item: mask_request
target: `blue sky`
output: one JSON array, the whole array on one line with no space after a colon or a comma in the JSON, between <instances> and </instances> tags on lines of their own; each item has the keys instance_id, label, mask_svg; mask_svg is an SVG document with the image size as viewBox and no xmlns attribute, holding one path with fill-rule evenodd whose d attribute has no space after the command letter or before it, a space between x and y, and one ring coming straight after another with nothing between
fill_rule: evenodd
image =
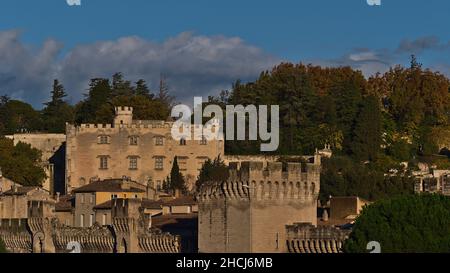
<instances>
[{"instance_id":1,"label":"blue sky","mask_svg":"<svg viewBox=\"0 0 450 273\"><path fill-rule=\"evenodd\" d=\"M450 70L449 44L450 0L381 0L382 6L369 6L365 0L239 0L150 0L81 0L82 6L68 6L65 0L2 0L0 8L0 92L40 105L47 97L52 78L57 77L63 80L74 102L80 99L89 78L109 75L116 70L121 70L132 79L145 78L153 88L161 72L166 74L174 92L181 100L191 95L212 94L226 88L237 78L252 80L262 71L283 60L328 65L351 65L369 75L377 71L383 72L390 66L397 63L407 64L409 54L416 54L424 65L447 74Z\"/></svg>"}]
</instances>

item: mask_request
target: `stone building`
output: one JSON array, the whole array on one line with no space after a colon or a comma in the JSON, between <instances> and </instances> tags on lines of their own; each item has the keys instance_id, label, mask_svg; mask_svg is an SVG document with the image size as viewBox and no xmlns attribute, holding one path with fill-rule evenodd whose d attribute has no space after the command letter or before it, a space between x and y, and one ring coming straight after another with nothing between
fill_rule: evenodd
<instances>
[{"instance_id":1,"label":"stone building","mask_svg":"<svg viewBox=\"0 0 450 273\"><path fill-rule=\"evenodd\" d=\"M432 171L425 172L415 173L415 185L414 185L416 193L437 193L445 195L450 196L450 170L430 170Z\"/></svg>"},{"instance_id":2,"label":"stone building","mask_svg":"<svg viewBox=\"0 0 450 273\"><path fill-rule=\"evenodd\" d=\"M92 227L96 221L105 226L107 222L111 222L111 215L106 213L97 216L93 208L103 203L116 199L142 199L145 197L146 193L145 187L127 179L110 179L101 181L103 180L96 181L76 189L73 192L75 196L74 227Z\"/></svg>"},{"instance_id":3,"label":"stone building","mask_svg":"<svg viewBox=\"0 0 450 273\"><path fill-rule=\"evenodd\" d=\"M0 219L17 218L28 218L28 202L33 200L38 201L51 199L51 198L47 191L44 190L39 187L23 187L15 185L9 190L0 194Z\"/></svg>"},{"instance_id":4,"label":"stone building","mask_svg":"<svg viewBox=\"0 0 450 273\"><path fill-rule=\"evenodd\" d=\"M13 188L15 186L20 187L23 186L19 184L5 177L4 177L0 166L0 194Z\"/></svg>"},{"instance_id":5,"label":"stone building","mask_svg":"<svg viewBox=\"0 0 450 273\"><path fill-rule=\"evenodd\" d=\"M359 197L353 196L346 197L331 197L330 202L330 221L339 221L341 220L350 222L356 219L360 214L362 210L365 206L370 204L370 202Z\"/></svg>"},{"instance_id":6,"label":"stone building","mask_svg":"<svg viewBox=\"0 0 450 273\"><path fill-rule=\"evenodd\" d=\"M320 188L320 155L305 158L306 163L288 163L284 165L280 162L252 162L230 163L230 175L228 181L212 182L202 186L198 197L199 203L199 251L207 253L241 253L288 252L286 241L286 225L302 222L317 225L317 201Z\"/></svg>"},{"instance_id":7,"label":"stone building","mask_svg":"<svg viewBox=\"0 0 450 273\"><path fill-rule=\"evenodd\" d=\"M141 184L149 184L156 189L161 188L164 181L170 173L174 158L177 157L179 166L187 181L188 185L193 186L203 163L209 158L212 159L224 154L224 141L188 140L175 141L170 134L173 122L159 121L149 121L133 120L133 107L115 107L116 115L113 124L83 124L79 126L67 124L66 133L67 138L66 157L66 178L67 192L88 184L91 180L106 179L127 176Z\"/></svg>"}]
</instances>

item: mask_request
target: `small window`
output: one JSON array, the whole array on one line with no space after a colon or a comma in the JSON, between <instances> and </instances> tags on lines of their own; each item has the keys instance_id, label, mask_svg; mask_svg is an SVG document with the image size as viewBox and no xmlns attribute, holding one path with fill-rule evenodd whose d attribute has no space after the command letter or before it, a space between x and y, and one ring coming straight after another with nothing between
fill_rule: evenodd
<instances>
[{"instance_id":1,"label":"small window","mask_svg":"<svg viewBox=\"0 0 450 273\"><path fill-rule=\"evenodd\" d=\"M109 144L109 137L106 135L100 135L98 138L98 144Z\"/></svg>"},{"instance_id":2,"label":"small window","mask_svg":"<svg viewBox=\"0 0 450 273\"><path fill-rule=\"evenodd\" d=\"M132 170L137 170L138 168L138 157L134 156L130 157L129 158L129 169Z\"/></svg>"},{"instance_id":3,"label":"small window","mask_svg":"<svg viewBox=\"0 0 450 273\"><path fill-rule=\"evenodd\" d=\"M100 163L99 161L100 164L99 169L104 170L108 169L108 157L106 156L100 156L99 159Z\"/></svg>"},{"instance_id":4,"label":"small window","mask_svg":"<svg viewBox=\"0 0 450 273\"><path fill-rule=\"evenodd\" d=\"M164 158L162 157L155 157L155 169L158 170L163 170L164 166Z\"/></svg>"},{"instance_id":5,"label":"small window","mask_svg":"<svg viewBox=\"0 0 450 273\"><path fill-rule=\"evenodd\" d=\"M94 215L92 213L89 218L89 227L93 226L94 219Z\"/></svg>"},{"instance_id":6,"label":"small window","mask_svg":"<svg viewBox=\"0 0 450 273\"><path fill-rule=\"evenodd\" d=\"M90 197L90 203L93 204L94 204L94 199L95 195L93 193Z\"/></svg>"},{"instance_id":7,"label":"small window","mask_svg":"<svg viewBox=\"0 0 450 273\"><path fill-rule=\"evenodd\" d=\"M107 214L103 214L102 217L102 225L105 226L106 224Z\"/></svg>"},{"instance_id":8,"label":"small window","mask_svg":"<svg viewBox=\"0 0 450 273\"><path fill-rule=\"evenodd\" d=\"M155 145L158 146L163 146L164 144L164 138L161 136L157 136L155 139Z\"/></svg>"},{"instance_id":9,"label":"small window","mask_svg":"<svg viewBox=\"0 0 450 273\"><path fill-rule=\"evenodd\" d=\"M182 138L180 141L180 145L182 146L186 146L186 142L187 143L185 138Z\"/></svg>"},{"instance_id":10,"label":"small window","mask_svg":"<svg viewBox=\"0 0 450 273\"><path fill-rule=\"evenodd\" d=\"M81 214L80 217L80 227L84 227L84 214Z\"/></svg>"},{"instance_id":11,"label":"small window","mask_svg":"<svg viewBox=\"0 0 450 273\"><path fill-rule=\"evenodd\" d=\"M200 141L200 145L207 145L207 140L205 136L202 136L202 139Z\"/></svg>"},{"instance_id":12,"label":"small window","mask_svg":"<svg viewBox=\"0 0 450 273\"><path fill-rule=\"evenodd\" d=\"M133 146L139 145L138 144L139 137L137 136L130 136L129 139L129 144Z\"/></svg>"},{"instance_id":13,"label":"small window","mask_svg":"<svg viewBox=\"0 0 450 273\"><path fill-rule=\"evenodd\" d=\"M80 201L83 205L85 201L85 197L84 194L81 194L81 199L80 197L81 200Z\"/></svg>"}]
</instances>

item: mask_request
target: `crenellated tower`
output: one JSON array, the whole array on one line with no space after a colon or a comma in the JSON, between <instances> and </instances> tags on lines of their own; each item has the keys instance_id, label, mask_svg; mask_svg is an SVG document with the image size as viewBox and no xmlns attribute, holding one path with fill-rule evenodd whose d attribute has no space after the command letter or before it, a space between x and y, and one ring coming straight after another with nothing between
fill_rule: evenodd
<instances>
[{"instance_id":1,"label":"crenellated tower","mask_svg":"<svg viewBox=\"0 0 450 273\"><path fill-rule=\"evenodd\" d=\"M130 125L132 124L133 116L133 107L123 106L118 106L120 107L115 107L115 112L114 125Z\"/></svg>"},{"instance_id":2,"label":"crenellated tower","mask_svg":"<svg viewBox=\"0 0 450 273\"><path fill-rule=\"evenodd\" d=\"M287 252L286 241L286 225L291 225L298 222L317 224L316 208L320 187L320 156L310 157L310 162L300 163L262 162L252 162L230 163L228 180L208 183L202 187L198 196L199 202L199 251L208 253L223 252L245 253L278 252Z\"/></svg>"}]
</instances>

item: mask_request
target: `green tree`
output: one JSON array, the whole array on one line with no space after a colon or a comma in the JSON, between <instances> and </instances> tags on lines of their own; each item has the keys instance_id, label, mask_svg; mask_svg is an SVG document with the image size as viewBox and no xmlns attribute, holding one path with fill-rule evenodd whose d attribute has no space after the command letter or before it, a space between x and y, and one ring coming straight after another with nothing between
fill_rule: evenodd
<instances>
[{"instance_id":1,"label":"green tree","mask_svg":"<svg viewBox=\"0 0 450 273\"><path fill-rule=\"evenodd\" d=\"M187 188L186 186L184 177L179 168L177 157L175 157L173 163L172 170L171 168L170 178L168 182L169 184L169 189L173 191L174 192L178 189L181 193L186 194L187 192Z\"/></svg>"},{"instance_id":2,"label":"green tree","mask_svg":"<svg viewBox=\"0 0 450 273\"><path fill-rule=\"evenodd\" d=\"M166 105L170 108L172 105L174 101L174 97L170 95L169 87L167 83L166 79L164 75L161 75L160 78L159 89L157 99L161 102Z\"/></svg>"},{"instance_id":3,"label":"green tree","mask_svg":"<svg viewBox=\"0 0 450 273\"><path fill-rule=\"evenodd\" d=\"M4 138L0 138L0 166L4 176L24 186L40 186L46 177L46 175L41 163L41 152L38 150L33 148L28 144L19 142L15 147L12 140Z\"/></svg>"},{"instance_id":4,"label":"green tree","mask_svg":"<svg viewBox=\"0 0 450 273\"><path fill-rule=\"evenodd\" d=\"M123 74L119 72L115 73L112 77L112 96L130 96L135 94L135 90L132 86L130 81L125 80Z\"/></svg>"},{"instance_id":5,"label":"green tree","mask_svg":"<svg viewBox=\"0 0 450 273\"><path fill-rule=\"evenodd\" d=\"M382 253L448 253L450 250L450 198L445 196L424 194L426 195L410 195L398 197L377 202L363 209L361 214L356 221L349 239L344 243L344 251L352 253L363 253L367 252L366 247L368 242L373 241L380 242Z\"/></svg>"},{"instance_id":6,"label":"green tree","mask_svg":"<svg viewBox=\"0 0 450 273\"><path fill-rule=\"evenodd\" d=\"M154 97L146 83L145 80L141 79L136 82L135 93L138 96L146 96L153 99L153 97Z\"/></svg>"},{"instance_id":7,"label":"green tree","mask_svg":"<svg viewBox=\"0 0 450 273\"><path fill-rule=\"evenodd\" d=\"M200 190L201 186L207 183L222 182L227 180L229 176L229 172L228 168L219 155L218 157L213 160L209 159L203 164L196 182L196 191Z\"/></svg>"},{"instance_id":8,"label":"green tree","mask_svg":"<svg viewBox=\"0 0 450 273\"><path fill-rule=\"evenodd\" d=\"M354 131L353 143L351 148L353 153L357 159L363 161L367 160L372 161L376 160L380 151L381 139L381 129L382 117L377 99L373 96L369 96L363 100L358 118L356 122L356 127Z\"/></svg>"},{"instance_id":9,"label":"green tree","mask_svg":"<svg viewBox=\"0 0 450 273\"><path fill-rule=\"evenodd\" d=\"M31 105L20 101L14 100L8 100L0 105L0 128L1 130L0 135L13 134L23 132L32 132L41 130L42 126L42 121L39 112L33 109Z\"/></svg>"},{"instance_id":10,"label":"green tree","mask_svg":"<svg viewBox=\"0 0 450 273\"><path fill-rule=\"evenodd\" d=\"M67 95L62 84L60 84L58 80L54 79L51 101L45 104L46 106L42 112L43 126L43 130L50 133L65 133L65 126L66 122L73 123L74 115L72 106L63 100Z\"/></svg>"},{"instance_id":11,"label":"green tree","mask_svg":"<svg viewBox=\"0 0 450 273\"><path fill-rule=\"evenodd\" d=\"M76 105L76 123L112 123L115 115L114 106L129 106L133 107L133 115L134 119L145 120L166 120L170 113L170 105L165 101L169 98L163 99L155 98L151 93L144 80L140 80L136 82L136 86L132 86L130 81L125 80L121 73L116 73L112 79L112 86L108 79L92 79L90 85L89 91L84 100ZM169 90L162 92L167 96Z\"/></svg>"},{"instance_id":12,"label":"green tree","mask_svg":"<svg viewBox=\"0 0 450 273\"><path fill-rule=\"evenodd\" d=\"M114 110L112 106L107 103L112 97L112 90L108 79L96 78L97 79L92 79L89 85L89 90L87 94L85 94L86 99L80 102L76 106L76 114L75 118L77 124L86 123L112 123L114 115ZM109 112L104 110L105 104L107 107L109 106Z\"/></svg>"}]
</instances>

